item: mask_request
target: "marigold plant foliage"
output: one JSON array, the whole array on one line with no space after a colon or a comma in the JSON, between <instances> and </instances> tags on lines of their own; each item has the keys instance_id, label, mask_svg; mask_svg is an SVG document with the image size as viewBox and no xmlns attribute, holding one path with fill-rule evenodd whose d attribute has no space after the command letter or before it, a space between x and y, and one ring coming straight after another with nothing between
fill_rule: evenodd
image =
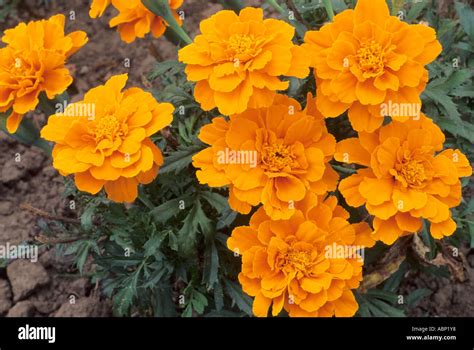
<instances>
[{"instance_id":1,"label":"marigold plant foliage","mask_svg":"<svg viewBox=\"0 0 474 350\"><path fill-rule=\"evenodd\" d=\"M242 256L242 270L238 277L245 293L255 297L253 303L253 311L256 316L266 316L271 305L272 315L277 316L283 308L292 316L351 317L359 308L351 290L357 288L362 278L362 259L356 252L340 257L336 255L336 246L351 246L370 247L375 243L370 236L371 230L367 223L350 224L347 220L350 214L337 204L336 197L332 196L325 198L309 193L299 205L297 212L288 220L272 220L261 207L252 217L249 225L235 228L227 243L229 248Z\"/></svg>"},{"instance_id":2,"label":"marigold plant foliage","mask_svg":"<svg viewBox=\"0 0 474 350\"><path fill-rule=\"evenodd\" d=\"M89 15L94 18L102 16L106 9L111 4L119 12L118 15L111 19L109 23L111 28L116 27L122 40L128 44L136 40L136 38L144 38L150 31L154 37L157 38L163 35L166 29L166 22L160 17L151 12L142 4L141 0L94 0L91 5ZM182 4L184 0L169 0L168 2L171 9L176 11ZM177 13L173 10L173 14L179 25L182 22Z\"/></svg>"},{"instance_id":3,"label":"marigold plant foliage","mask_svg":"<svg viewBox=\"0 0 474 350\"><path fill-rule=\"evenodd\" d=\"M210 146L193 157L193 165L199 169L195 174L201 183L214 187L229 185L229 204L235 210L241 213L249 213L252 206L262 204L266 214L275 219L288 219L295 211L294 203L303 200L309 191L321 195L335 189L339 175L326 163L333 157L335 149L335 138L328 133L323 118L314 106L314 99L308 94L308 108L302 110L298 102L283 95L277 95L272 106L264 108L250 109L243 113L231 116L229 122L223 117L214 118L211 124L205 126L200 130L199 138Z\"/></svg>"},{"instance_id":4,"label":"marigold plant foliage","mask_svg":"<svg viewBox=\"0 0 474 350\"><path fill-rule=\"evenodd\" d=\"M428 71L423 67L433 61L443 49L437 40L435 30L423 24L410 25L389 14L389 10L385 0L359 0L354 10L346 10L335 16L334 21L323 26L320 30L307 32L304 46L312 60L317 84L317 107L325 117L337 117L347 110L350 122L355 130L371 132L381 126L385 116L391 116L402 121L417 115L421 107L420 94L424 89L428 80ZM414 106L409 115L404 114L398 115L401 111L384 111L382 107L393 105L407 104Z\"/></svg>"},{"instance_id":5,"label":"marigold plant foliage","mask_svg":"<svg viewBox=\"0 0 474 350\"><path fill-rule=\"evenodd\" d=\"M69 71L65 66L66 59L87 43L87 34L81 30L66 35L64 31L65 17L61 15L56 15L48 19L19 24L14 28L5 30L2 42L7 45L0 49L0 112L12 111L7 120L7 128L10 133L15 133L22 120L24 114L35 109L39 102L39 94L45 91L47 98L52 99L57 95L63 93L73 81Z\"/></svg>"},{"instance_id":6,"label":"marigold plant foliage","mask_svg":"<svg viewBox=\"0 0 474 350\"><path fill-rule=\"evenodd\" d=\"M263 19L263 10L255 8L245 8L238 15L228 10L221 11L200 23L201 34L196 37L193 43L185 47L179 51L179 60L187 65L185 71L189 80L196 82L194 93L196 101L200 103L203 110L212 110L216 106L223 115L231 115L244 112L248 108L269 107L272 103L277 91L286 90L289 85L288 81L281 81L280 76L289 76L303 78L309 74L309 60L304 50L292 42L295 30L292 26L280 20L272 19Z\"/></svg>"},{"instance_id":7,"label":"marigold plant foliage","mask_svg":"<svg viewBox=\"0 0 474 350\"><path fill-rule=\"evenodd\" d=\"M338 143L335 159L342 162L356 163L365 167L340 182L339 189L349 205L356 207L364 204L370 214L374 216L374 238L388 244L393 244L400 236L419 231L422 226L422 219L426 219L431 223L430 230L432 237L439 239L454 233L456 226L449 209L461 203L461 185L460 178L472 175L472 169L465 155L458 150L447 149L443 151L444 133L430 120L423 115L419 120L403 122L394 121L373 133L360 132L358 138L349 138Z\"/></svg>"},{"instance_id":8,"label":"marigold plant foliage","mask_svg":"<svg viewBox=\"0 0 474 350\"><path fill-rule=\"evenodd\" d=\"M137 196L137 184L149 184L157 175L159 167L163 162L162 154L158 147L150 140L150 136L171 123L174 107L168 103L158 103L150 94L138 88L131 88L122 92L127 80L127 75L119 75L109 79L105 85L94 88L87 92L83 101L70 105L63 115L54 115L48 118L48 123L41 131L41 135L44 139L55 142L53 153L53 165L63 175L75 174L75 184L79 190L95 194L104 188L109 199L118 202L133 202ZM94 113L87 112L92 105ZM69 113L74 116L64 115Z\"/></svg>"}]
</instances>

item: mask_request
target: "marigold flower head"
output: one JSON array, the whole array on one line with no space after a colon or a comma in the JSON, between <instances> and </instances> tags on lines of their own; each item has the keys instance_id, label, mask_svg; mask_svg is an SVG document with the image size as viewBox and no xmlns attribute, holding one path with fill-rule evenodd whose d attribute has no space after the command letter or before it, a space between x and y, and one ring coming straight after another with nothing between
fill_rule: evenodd
<instances>
[{"instance_id":1,"label":"marigold flower head","mask_svg":"<svg viewBox=\"0 0 474 350\"><path fill-rule=\"evenodd\" d=\"M179 60L187 65L185 70L188 80L197 82L194 93L195 98L204 110L210 110L217 107L222 114L230 115L244 112L248 108L267 107L271 105L277 91L288 89L289 82L280 80L280 76L306 77L309 72L309 59L302 48L293 44L294 28L283 21L274 19L263 19L263 9L251 8L244 8L238 16L232 11L227 10L221 11L200 23L201 34L196 37L193 43L185 47L179 51Z\"/></svg>"},{"instance_id":2,"label":"marigold flower head","mask_svg":"<svg viewBox=\"0 0 474 350\"><path fill-rule=\"evenodd\" d=\"M235 210L241 213L248 213L252 207L262 203L267 214L274 219L288 218L295 212L294 203L303 200L308 190L321 195L336 188L338 175L327 163L331 158L335 149L335 138L327 132L323 117L316 111L314 100L308 94L308 107L303 111L298 102L285 96L277 95L272 106L266 108L250 109L241 114L231 116L229 121L222 117L214 118L211 124L205 126L200 130L199 139L211 146L193 156L193 165L200 169L195 173L199 181L212 187L229 186L229 204Z\"/></svg>"},{"instance_id":3,"label":"marigold flower head","mask_svg":"<svg viewBox=\"0 0 474 350\"><path fill-rule=\"evenodd\" d=\"M304 47L311 56L317 83L317 107L325 117L337 117L348 109L348 115L354 129L358 131L373 131L382 125L384 115L400 120L418 116L421 106L420 96L428 80L428 73L424 66L433 61L442 50L433 29L423 24L410 25L389 14L389 10L385 0L359 0L354 10L346 10L335 16L333 22L325 25L318 31L310 31L306 33ZM390 105L397 108L385 108Z\"/></svg>"},{"instance_id":4,"label":"marigold flower head","mask_svg":"<svg viewBox=\"0 0 474 350\"><path fill-rule=\"evenodd\" d=\"M374 246L374 241L371 237L371 230L367 223L351 224L347 221L350 214L337 204L336 197L332 196L324 199L311 193L297 205L298 211L288 220L271 220L265 213L262 207L252 216L249 226L236 227L227 242L228 248L242 255L242 269L238 277L244 292L254 297L253 312L256 316L266 316L271 305L272 315L277 316L283 308L292 316L348 317L353 316L358 309L358 305L351 290L358 287L362 278L362 258L356 249Z\"/></svg>"},{"instance_id":5,"label":"marigold flower head","mask_svg":"<svg viewBox=\"0 0 474 350\"><path fill-rule=\"evenodd\" d=\"M75 174L75 182L78 189L93 194L99 193L103 186L110 200L118 202L132 202L137 196L137 184L149 184L157 175L159 167L163 162L163 157L158 147L150 140L150 136L171 123L174 107L168 103L158 103L150 94L138 88L131 88L122 92L127 80L127 75L112 76L104 85L92 89L86 93L83 101L69 105L64 112L49 117L47 125L41 130L41 135L44 139L55 142L53 153L53 165L63 176Z\"/></svg>"},{"instance_id":6,"label":"marigold flower head","mask_svg":"<svg viewBox=\"0 0 474 350\"><path fill-rule=\"evenodd\" d=\"M142 38L151 31L154 37L159 37L164 34L166 28L166 24L163 19L150 11L142 4L141 0L112 0L112 5L118 10L119 14L115 17L111 19L109 23L110 27L117 27L121 38L124 42L129 43L133 42L137 37ZM184 0L168 0L171 9L175 10L181 6ZM176 12L173 13L179 25L182 22Z\"/></svg>"},{"instance_id":7,"label":"marigold flower head","mask_svg":"<svg viewBox=\"0 0 474 350\"><path fill-rule=\"evenodd\" d=\"M472 169L465 155L458 150L449 149L442 151L445 138L441 130L429 119L422 115L420 119L403 122L394 121L373 133L360 132L358 138L345 139L337 144L335 159L342 162L355 163L367 167L358 170L356 174L350 176L340 182L339 189L348 204L354 207L365 205L369 213L374 216L374 238L390 245L400 236L417 232L422 226L422 219L426 219L431 223L430 228L431 235L438 239L452 234L456 228L449 209L460 204L461 198L461 188L460 177L471 176Z\"/></svg>"},{"instance_id":8,"label":"marigold flower head","mask_svg":"<svg viewBox=\"0 0 474 350\"><path fill-rule=\"evenodd\" d=\"M65 35L64 31L65 17L61 15L56 15L48 19L18 24L15 28L5 30L2 41L8 45L0 50L0 111L4 112L11 109L12 113L7 120L7 128L10 133L14 133L17 129L24 114L35 109L39 101L39 94L44 91L49 100L64 92L73 80L68 69L65 67L66 59L84 45L87 41L86 32L78 31Z\"/></svg>"},{"instance_id":9,"label":"marigold flower head","mask_svg":"<svg viewBox=\"0 0 474 350\"><path fill-rule=\"evenodd\" d=\"M93 0L90 7L89 15L92 19L93 18L101 17L104 13L108 6L111 4L112 0Z\"/></svg>"}]
</instances>

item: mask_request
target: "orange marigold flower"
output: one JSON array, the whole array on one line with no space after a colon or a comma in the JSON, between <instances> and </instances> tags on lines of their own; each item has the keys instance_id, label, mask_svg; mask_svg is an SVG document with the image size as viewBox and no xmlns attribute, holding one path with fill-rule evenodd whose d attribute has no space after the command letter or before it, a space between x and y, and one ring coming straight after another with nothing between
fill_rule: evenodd
<instances>
[{"instance_id":1,"label":"orange marigold flower","mask_svg":"<svg viewBox=\"0 0 474 350\"><path fill-rule=\"evenodd\" d=\"M248 108L258 108L270 106L278 90L284 90L288 88L289 82L280 80L280 76L306 77L309 72L309 59L302 48L293 44L294 28L283 21L274 19L263 19L263 10L255 8L244 8L238 16L232 11L227 10L221 11L201 22L200 29L202 34L197 36L192 44L185 47L179 51L179 60L187 65L186 72L188 80L197 82L194 93L196 99L204 110L210 110L217 107L222 114L230 115L244 112Z\"/></svg>"},{"instance_id":2,"label":"orange marigold flower","mask_svg":"<svg viewBox=\"0 0 474 350\"><path fill-rule=\"evenodd\" d=\"M41 131L41 136L45 139L56 143L53 150L53 165L64 176L75 174L75 182L78 189L93 194L97 193L104 187L109 199L118 202L132 202L137 196L137 184L149 184L157 175L159 167L163 162L163 157L158 147L150 140L150 136L171 123L174 109L170 103L159 103L148 93L138 88L131 88L122 92L127 80L127 74L110 77L105 85L94 88L87 92L83 101L69 105L64 112L49 117L48 123Z\"/></svg>"},{"instance_id":3,"label":"orange marigold flower","mask_svg":"<svg viewBox=\"0 0 474 350\"><path fill-rule=\"evenodd\" d=\"M274 219L288 218L295 212L294 203L302 200L308 191L323 194L336 188L338 175L327 163L335 151L335 138L327 132L323 118L316 110L314 100L308 95L308 108L302 110L298 102L285 96L277 95L273 105L267 108L250 109L241 114L231 116L229 121L221 117L214 118L212 123L203 127L199 135L200 140L211 145L193 157L193 165L200 169L196 173L199 182L214 187L229 185L229 204L235 210L241 213L249 213L252 207L262 203L266 213Z\"/></svg>"},{"instance_id":4,"label":"orange marigold flower","mask_svg":"<svg viewBox=\"0 0 474 350\"><path fill-rule=\"evenodd\" d=\"M120 12L117 16L111 19L109 23L110 27L117 27L121 37L121 39L127 43L133 42L137 37L142 38L151 31L154 37L159 37L164 34L166 28L166 24L163 19L150 11L142 4L141 0L112 0L112 5ZM170 9L174 10L182 6L183 0L169 0ZM180 25L182 21L175 11L174 16Z\"/></svg>"},{"instance_id":5,"label":"orange marigold flower","mask_svg":"<svg viewBox=\"0 0 474 350\"><path fill-rule=\"evenodd\" d=\"M420 96L428 80L428 72L424 67L438 56L442 48L437 40L435 30L423 24L410 25L389 14L389 10L385 0L359 0L354 10L346 10L335 16L333 22L325 25L318 31L307 31L304 46L311 57L317 82L317 107L325 117L337 117L348 109L348 115L354 130L371 132L382 125L384 115L404 119L411 116L418 117L421 106Z\"/></svg>"},{"instance_id":6,"label":"orange marigold flower","mask_svg":"<svg viewBox=\"0 0 474 350\"><path fill-rule=\"evenodd\" d=\"M422 218L427 219L431 224L430 231L432 236L438 239L452 234L456 229L456 224L451 217L450 208L459 205L461 198L461 184L459 177L471 176L472 170L468 160L459 150L449 149L442 151L445 138L441 130L429 119L422 115L420 119L403 122L394 121L373 133L359 132L359 138L345 139L337 144L335 159L342 162L354 163L366 166L340 182L339 189L348 204L354 207L365 205L369 213L374 216L374 238L390 245L400 236L418 231L422 226Z\"/></svg>"},{"instance_id":7,"label":"orange marigold flower","mask_svg":"<svg viewBox=\"0 0 474 350\"><path fill-rule=\"evenodd\" d=\"M5 30L2 41L8 45L0 50L0 112L13 110L7 121L7 128L10 133L16 132L24 114L35 109L39 101L39 94L44 91L49 99L53 99L57 95L63 93L73 81L69 71L65 66L66 59L84 45L87 41L86 32L78 31L65 35L64 31L65 17L61 15L56 15L46 20L34 21L27 23L21 23L12 29Z\"/></svg>"},{"instance_id":8,"label":"orange marigold flower","mask_svg":"<svg viewBox=\"0 0 474 350\"><path fill-rule=\"evenodd\" d=\"M90 8L89 15L92 19L93 18L101 17L109 5L111 4L112 0L93 0Z\"/></svg>"},{"instance_id":9,"label":"orange marigold flower","mask_svg":"<svg viewBox=\"0 0 474 350\"><path fill-rule=\"evenodd\" d=\"M254 297L253 312L256 316L267 316L270 306L272 306L272 316L278 315L284 307L291 316L352 317L358 309L358 305L351 290L358 287L362 278L362 256L358 253L360 249L373 246L375 242L371 237L371 230L367 223L350 224L347 220L350 214L337 204L336 197L331 196L324 200L311 193L298 206L298 211L288 220L273 221L265 213L262 207L252 216L249 226L236 227L227 242L228 248L242 255L242 268L238 278L245 293Z\"/></svg>"}]
</instances>

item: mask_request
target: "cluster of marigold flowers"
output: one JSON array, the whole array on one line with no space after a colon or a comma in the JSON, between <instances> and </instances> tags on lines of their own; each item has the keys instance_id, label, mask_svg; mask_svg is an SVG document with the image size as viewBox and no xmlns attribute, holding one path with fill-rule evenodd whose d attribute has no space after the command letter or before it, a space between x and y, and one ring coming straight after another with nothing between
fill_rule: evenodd
<instances>
[{"instance_id":1,"label":"cluster of marigold flowers","mask_svg":"<svg viewBox=\"0 0 474 350\"><path fill-rule=\"evenodd\" d=\"M471 176L472 170L467 158L458 150L443 149L444 134L421 110L420 96L428 80L427 66L442 51L434 30L423 24L409 25L390 15L385 0L359 0L354 10L345 10L318 30L307 32L302 45L294 44L295 28L280 19L264 19L262 8L245 8L239 13L223 10L200 23L200 32L192 43L179 50L179 60L186 65L185 72L189 81L195 82L194 97L204 111L217 109L221 115L200 130L199 139L210 146L192 157L199 182L214 187L228 187L230 207L241 214L251 214L249 225L235 228L228 241L229 249L242 256L242 268L238 278L245 293L254 297L253 311L256 316L278 315L284 308L290 316L353 316L358 308L354 293L362 279L363 249L374 245L377 240L391 245L400 237L418 232L426 219L432 236L439 239L452 234L457 229L450 210L461 202L461 177ZM42 138L54 142L53 165L63 175L73 175L78 189L95 195L104 189L110 199L119 202L134 202L138 185L153 182L164 157L149 137L171 123L174 107L168 103L159 103L148 93L138 88L124 89L128 76L120 75L87 92L83 100L50 117L41 132ZM39 94L45 92L50 99L64 91L73 81L64 65L66 59L88 41L84 32L64 34L64 17L56 16L46 20L22 24L6 32L2 40L8 45L0 51L0 109L12 111L7 123L11 132L16 131L22 115L36 107ZM121 0L93 0L90 17L100 17L110 4L120 12L109 24L117 27L123 40L129 42L150 32L155 36L162 35L167 24L137 1ZM310 74L311 67L316 81L316 96L307 93L304 109L296 100L282 94L289 86L288 77L304 79ZM327 131L325 119L341 116L345 111L357 136L338 141ZM355 208L363 206L373 218L372 227L367 222L351 223L349 214L330 192L340 191L348 205ZM355 173L341 180L329 162L333 160L357 166ZM168 1L172 9L178 8L183 1ZM31 35L39 40L26 40Z\"/></svg>"},{"instance_id":2,"label":"cluster of marigold flowers","mask_svg":"<svg viewBox=\"0 0 474 350\"><path fill-rule=\"evenodd\" d=\"M187 79L196 82L194 96L204 110L218 109L222 115L200 130L199 139L210 146L193 157L199 181L212 187L228 186L231 209L244 214L253 213L249 226L235 228L228 242L228 247L242 256L242 268L239 279L244 291L254 298L253 311L256 316L278 315L284 308L290 316L353 316L358 308L353 292L362 280L361 249L373 246L377 240L392 245L399 237L419 232L425 220L429 222L431 235L436 239L451 235L457 229L449 210L461 202L461 177L470 176L472 171L467 158L458 150L443 150L444 135L428 116L422 115L420 96L428 80L426 65L435 59L442 50L433 29L423 24L410 25L391 15L384 0L359 0L354 10L345 10L317 31L308 31L301 46L293 44L294 28L282 21L264 18L261 9L246 8L237 15L231 11L222 11L201 23L201 32L191 44L179 51L179 60L186 64ZM296 101L279 93L288 87L287 77L305 78L309 73L308 66L313 68L317 89L315 98L308 93L305 109ZM337 142L325 127L325 118L338 117L347 111L350 123L359 136ZM364 207L373 218L373 230L366 222L349 224L349 215L329 193L337 188L349 206ZM359 165L354 174L341 180L329 163L332 158L340 162Z\"/></svg>"}]
</instances>

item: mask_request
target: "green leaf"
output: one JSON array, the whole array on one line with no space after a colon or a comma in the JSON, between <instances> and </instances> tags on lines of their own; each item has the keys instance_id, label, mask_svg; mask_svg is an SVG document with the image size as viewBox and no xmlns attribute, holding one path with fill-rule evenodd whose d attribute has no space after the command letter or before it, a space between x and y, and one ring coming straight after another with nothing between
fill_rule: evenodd
<instances>
[{"instance_id":1,"label":"green leaf","mask_svg":"<svg viewBox=\"0 0 474 350\"><path fill-rule=\"evenodd\" d=\"M99 249L95 240L82 240L75 243L66 250L64 254L69 255L75 254L74 260L74 265L78 268L80 274L83 274L83 270L88 257L91 251L92 250L99 254Z\"/></svg>"},{"instance_id":2,"label":"green leaf","mask_svg":"<svg viewBox=\"0 0 474 350\"><path fill-rule=\"evenodd\" d=\"M442 88L437 87L431 88L433 87L428 86L424 93L428 97L434 101L435 103L440 105L444 108L447 113L448 117L460 117L460 115L455 104Z\"/></svg>"},{"instance_id":3,"label":"green leaf","mask_svg":"<svg viewBox=\"0 0 474 350\"><path fill-rule=\"evenodd\" d=\"M456 2L455 4L455 8L458 15L459 16L461 25L471 41L474 42L474 12L470 6L466 4L464 4L460 2Z\"/></svg>"},{"instance_id":4,"label":"green leaf","mask_svg":"<svg viewBox=\"0 0 474 350\"><path fill-rule=\"evenodd\" d=\"M373 312L375 316L390 317L405 317L405 315L404 311L400 309L390 305L387 303L381 300L374 298L372 298L367 300L368 306L369 304L369 309Z\"/></svg>"},{"instance_id":5,"label":"green leaf","mask_svg":"<svg viewBox=\"0 0 474 350\"><path fill-rule=\"evenodd\" d=\"M436 243L434 239L429 232L429 228L428 221L424 220L422 232L422 237L424 244L428 247L430 251L427 253L428 257L427 256L428 260L433 260L436 255L437 248Z\"/></svg>"},{"instance_id":6,"label":"green leaf","mask_svg":"<svg viewBox=\"0 0 474 350\"><path fill-rule=\"evenodd\" d=\"M241 0L219 0L219 2L223 5L225 9L229 9L234 11L238 14L245 6L243 4Z\"/></svg>"},{"instance_id":7,"label":"green leaf","mask_svg":"<svg viewBox=\"0 0 474 350\"><path fill-rule=\"evenodd\" d=\"M194 248L197 235L199 231L207 237L213 230L211 222L207 217L203 210L200 201L195 201L193 206L184 220L184 223L181 229L179 230L178 235L180 250L184 255L190 254Z\"/></svg>"},{"instance_id":8,"label":"green leaf","mask_svg":"<svg viewBox=\"0 0 474 350\"><path fill-rule=\"evenodd\" d=\"M135 294L133 288L129 285L119 290L115 296L114 297L114 309L118 314L120 316L127 315L132 304L133 300Z\"/></svg>"},{"instance_id":9,"label":"green leaf","mask_svg":"<svg viewBox=\"0 0 474 350\"><path fill-rule=\"evenodd\" d=\"M184 149L175 151L165 158L164 165L160 169L160 174L164 174L172 172L176 174L190 165L192 160L193 155L195 154L203 148L202 146L195 145Z\"/></svg>"},{"instance_id":10,"label":"green leaf","mask_svg":"<svg viewBox=\"0 0 474 350\"><path fill-rule=\"evenodd\" d=\"M120 315L128 315L129 311L134 299L137 294L137 288L139 279L144 265L142 264L129 276L124 279L122 284L118 292L114 297L114 308L116 312Z\"/></svg>"},{"instance_id":11,"label":"green leaf","mask_svg":"<svg viewBox=\"0 0 474 350\"><path fill-rule=\"evenodd\" d=\"M144 251L144 255L145 257L149 257L155 255L157 251L159 251L161 245L163 241L167 235L166 233L156 233L143 245Z\"/></svg>"},{"instance_id":12,"label":"green leaf","mask_svg":"<svg viewBox=\"0 0 474 350\"><path fill-rule=\"evenodd\" d=\"M96 207L91 205L84 210L84 211L81 216L80 220L82 229L86 232L90 232L93 226L93 216L96 209Z\"/></svg>"},{"instance_id":13,"label":"green leaf","mask_svg":"<svg viewBox=\"0 0 474 350\"><path fill-rule=\"evenodd\" d=\"M221 283L216 283L214 287L214 298L215 306L217 311L221 311L223 309L224 305L224 294L223 289Z\"/></svg>"},{"instance_id":14,"label":"green leaf","mask_svg":"<svg viewBox=\"0 0 474 350\"><path fill-rule=\"evenodd\" d=\"M225 283L225 288L227 292L233 301L241 311L245 312L247 315L252 316L252 299L243 292L241 286L235 282L226 280Z\"/></svg>"},{"instance_id":15,"label":"green leaf","mask_svg":"<svg viewBox=\"0 0 474 350\"><path fill-rule=\"evenodd\" d=\"M406 299L408 306L413 307L423 298L431 294L432 292L431 290L424 288L419 288L421 289L417 289L408 295Z\"/></svg>"},{"instance_id":16,"label":"green leaf","mask_svg":"<svg viewBox=\"0 0 474 350\"><path fill-rule=\"evenodd\" d=\"M222 213L224 210L228 208L228 203L227 198L216 192L205 191L201 191L200 194L201 198L205 199L210 205L216 209L218 213Z\"/></svg>"},{"instance_id":17,"label":"green leaf","mask_svg":"<svg viewBox=\"0 0 474 350\"><path fill-rule=\"evenodd\" d=\"M182 198L177 198L169 200L166 202L151 210L150 213L157 224L158 223L163 223L167 221L172 217L176 216L180 211L180 203L182 200L186 204L187 201L189 201L189 197L180 197Z\"/></svg>"},{"instance_id":18,"label":"green leaf","mask_svg":"<svg viewBox=\"0 0 474 350\"><path fill-rule=\"evenodd\" d=\"M453 73L443 78L439 78L429 83L429 89L431 90L435 88L439 91L446 93L452 92L452 91L465 83L469 82L472 76L472 72L468 69L461 69L453 71Z\"/></svg>"},{"instance_id":19,"label":"green leaf","mask_svg":"<svg viewBox=\"0 0 474 350\"><path fill-rule=\"evenodd\" d=\"M216 247L214 241L208 242L207 248L205 254L205 264L203 274L203 282L207 284L207 289L210 290L216 285L218 281L219 259L218 252Z\"/></svg>"},{"instance_id":20,"label":"green leaf","mask_svg":"<svg viewBox=\"0 0 474 350\"><path fill-rule=\"evenodd\" d=\"M196 290L194 290L192 296L192 301L191 301L193 308L198 314L202 314L204 312L205 308L208 304L208 301L205 295Z\"/></svg>"},{"instance_id":21,"label":"green leaf","mask_svg":"<svg viewBox=\"0 0 474 350\"><path fill-rule=\"evenodd\" d=\"M388 291L393 293L398 289L408 267L406 261L403 261L398 270L393 274L385 281L383 286L383 290Z\"/></svg>"},{"instance_id":22,"label":"green leaf","mask_svg":"<svg viewBox=\"0 0 474 350\"><path fill-rule=\"evenodd\" d=\"M474 248L474 223L468 223L468 226L471 239L470 242L470 247L471 249Z\"/></svg>"},{"instance_id":23,"label":"green leaf","mask_svg":"<svg viewBox=\"0 0 474 350\"><path fill-rule=\"evenodd\" d=\"M186 67L181 62L174 60L165 60L167 61L157 62L155 66L148 76L149 81L150 80L154 80L166 74L176 74L184 71L184 67Z\"/></svg>"},{"instance_id":24,"label":"green leaf","mask_svg":"<svg viewBox=\"0 0 474 350\"><path fill-rule=\"evenodd\" d=\"M177 316L176 307L171 297L170 297L173 292L171 286L160 287L156 287L153 292L152 304L154 312L154 317L172 317Z\"/></svg>"},{"instance_id":25,"label":"green leaf","mask_svg":"<svg viewBox=\"0 0 474 350\"><path fill-rule=\"evenodd\" d=\"M424 1L420 1L422 2L417 2L413 3L410 9L407 14L406 18L408 22L412 22L416 20L427 5L428 3Z\"/></svg>"},{"instance_id":26,"label":"green leaf","mask_svg":"<svg viewBox=\"0 0 474 350\"><path fill-rule=\"evenodd\" d=\"M398 299L398 297L395 293L384 290L375 289L371 289L365 294L368 296L386 301L392 304L397 303Z\"/></svg>"},{"instance_id":27,"label":"green leaf","mask_svg":"<svg viewBox=\"0 0 474 350\"><path fill-rule=\"evenodd\" d=\"M179 243L178 238L174 232L170 231L168 235L169 239L168 243L170 248L171 249L177 252L179 249Z\"/></svg>"}]
</instances>

